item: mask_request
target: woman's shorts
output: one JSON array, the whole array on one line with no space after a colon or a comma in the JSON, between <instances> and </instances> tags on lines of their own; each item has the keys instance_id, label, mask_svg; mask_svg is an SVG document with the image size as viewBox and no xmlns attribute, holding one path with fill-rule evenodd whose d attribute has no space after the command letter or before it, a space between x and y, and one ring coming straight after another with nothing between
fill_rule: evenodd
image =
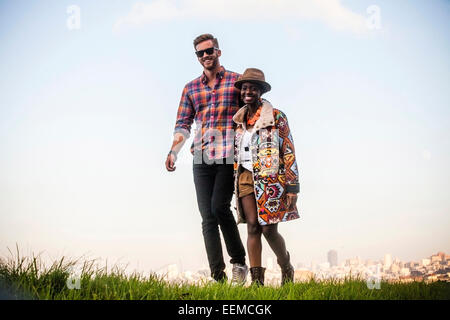
<instances>
[{"instance_id":1,"label":"woman's shorts","mask_svg":"<svg viewBox=\"0 0 450 320\"><path fill-rule=\"evenodd\" d=\"M254 193L254 185L253 181L252 172L248 170L241 167L242 172L241 172L239 176L238 181L239 198L241 198L250 194Z\"/></svg>"}]
</instances>

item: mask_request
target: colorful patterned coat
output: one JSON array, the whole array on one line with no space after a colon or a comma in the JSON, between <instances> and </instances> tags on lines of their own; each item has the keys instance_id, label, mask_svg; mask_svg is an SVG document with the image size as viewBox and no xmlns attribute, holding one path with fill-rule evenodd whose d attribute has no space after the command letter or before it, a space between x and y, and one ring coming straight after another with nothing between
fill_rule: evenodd
<instances>
[{"instance_id":1,"label":"colorful patterned coat","mask_svg":"<svg viewBox=\"0 0 450 320\"><path fill-rule=\"evenodd\" d=\"M251 139L250 148L252 156L254 188L258 214L258 220L260 225L274 224L299 218L299 214L296 205L291 211L287 207L286 193L299 193L298 171L292 135L291 135L286 115L281 111L272 107L268 101L263 99L263 103L260 118L256 121ZM237 124L235 140L235 155L234 168L236 207L238 218L237 223L246 223L245 216L238 196L239 160L241 141L246 125L245 117L248 107L244 106L234 115L233 119Z\"/></svg>"}]
</instances>

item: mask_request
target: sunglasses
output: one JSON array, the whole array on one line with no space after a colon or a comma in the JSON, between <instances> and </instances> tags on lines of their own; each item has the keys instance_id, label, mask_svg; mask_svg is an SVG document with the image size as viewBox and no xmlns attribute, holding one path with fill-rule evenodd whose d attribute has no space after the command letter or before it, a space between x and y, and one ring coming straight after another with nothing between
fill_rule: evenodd
<instances>
[{"instance_id":1,"label":"sunglasses","mask_svg":"<svg viewBox=\"0 0 450 320\"><path fill-rule=\"evenodd\" d=\"M210 47L212 48L208 48L203 50L196 51L195 53L199 58L203 57L203 56L205 52L209 55L213 54L214 52L214 50L219 50L219 49L215 47Z\"/></svg>"}]
</instances>

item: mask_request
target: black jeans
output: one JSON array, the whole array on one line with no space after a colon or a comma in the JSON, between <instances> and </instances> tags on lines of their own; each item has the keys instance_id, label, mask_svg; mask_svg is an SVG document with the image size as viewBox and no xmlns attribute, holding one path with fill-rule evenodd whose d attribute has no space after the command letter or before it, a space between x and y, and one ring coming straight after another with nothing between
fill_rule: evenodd
<instances>
[{"instance_id":1,"label":"black jeans","mask_svg":"<svg viewBox=\"0 0 450 320\"><path fill-rule=\"evenodd\" d=\"M233 164L193 164L193 173L198 205L202 218L202 230L209 264L211 271L211 276L216 279L222 277L225 267L219 230L219 225L222 232L228 254L231 258L230 263L238 263L245 264L245 250L240 237L236 222L230 208L230 204L233 194L234 189L233 168Z\"/></svg>"}]
</instances>

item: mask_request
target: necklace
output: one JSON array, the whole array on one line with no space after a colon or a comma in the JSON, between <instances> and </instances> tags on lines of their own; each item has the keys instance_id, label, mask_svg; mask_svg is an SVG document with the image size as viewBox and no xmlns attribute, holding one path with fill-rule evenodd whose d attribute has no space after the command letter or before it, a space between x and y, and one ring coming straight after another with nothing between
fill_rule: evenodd
<instances>
[{"instance_id":1,"label":"necklace","mask_svg":"<svg viewBox=\"0 0 450 320\"><path fill-rule=\"evenodd\" d=\"M247 125L253 126L259 118L260 116L262 107L260 106L254 115L249 119L247 119Z\"/></svg>"}]
</instances>

